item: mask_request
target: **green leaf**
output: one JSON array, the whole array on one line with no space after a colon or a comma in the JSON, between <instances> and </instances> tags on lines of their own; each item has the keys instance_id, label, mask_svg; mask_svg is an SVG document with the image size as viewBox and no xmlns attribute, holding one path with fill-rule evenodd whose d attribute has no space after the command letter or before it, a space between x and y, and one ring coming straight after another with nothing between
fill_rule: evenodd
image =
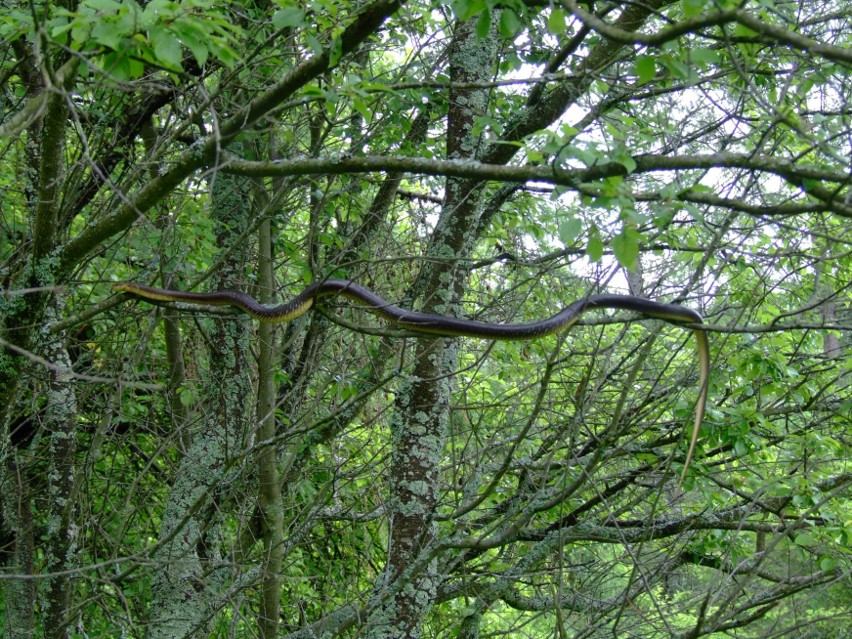
<instances>
[{"instance_id":1,"label":"green leaf","mask_svg":"<svg viewBox=\"0 0 852 639\"><path fill-rule=\"evenodd\" d=\"M180 387L178 390L178 394L179 400L182 406L186 407L190 407L196 403L197 399L196 395L192 389L185 387Z\"/></svg>"},{"instance_id":2,"label":"green leaf","mask_svg":"<svg viewBox=\"0 0 852 639\"><path fill-rule=\"evenodd\" d=\"M744 25L740 23L736 23L734 26L734 33L736 37L743 38L754 38L760 35L759 33Z\"/></svg>"},{"instance_id":3,"label":"green leaf","mask_svg":"<svg viewBox=\"0 0 852 639\"><path fill-rule=\"evenodd\" d=\"M323 50L323 45L316 37L309 33L306 36L306 40L309 48L316 54L321 54Z\"/></svg>"},{"instance_id":4,"label":"green leaf","mask_svg":"<svg viewBox=\"0 0 852 639\"><path fill-rule=\"evenodd\" d=\"M622 229L621 233L615 236L612 241L612 247L616 258L621 265L631 270L635 269L636 262L639 252L639 233L633 228L629 226Z\"/></svg>"},{"instance_id":5,"label":"green leaf","mask_svg":"<svg viewBox=\"0 0 852 639\"><path fill-rule=\"evenodd\" d=\"M102 21L95 24L91 33L92 38L98 43L108 48L115 50L120 49L124 34L115 28L115 25L110 22Z\"/></svg>"},{"instance_id":6,"label":"green leaf","mask_svg":"<svg viewBox=\"0 0 852 639\"><path fill-rule=\"evenodd\" d=\"M72 41L81 45L87 42L90 36L92 25L90 22L75 21L73 24L71 33L72 33Z\"/></svg>"},{"instance_id":7,"label":"green leaf","mask_svg":"<svg viewBox=\"0 0 852 639\"><path fill-rule=\"evenodd\" d=\"M176 34L181 42L189 49L200 66L204 66L209 56L209 50L205 42L200 41L193 32L187 29L182 30L178 32L176 27Z\"/></svg>"},{"instance_id":8,"label":"green leaf","mask_svg":"<svg viewBox=\"0 0 852 639\"><path fill-rule=\"evenodd\" d=\"M452 9L459 20L463 21L480 14L489 12L490 8L484 0L457 0L452 3Z\"/></svg>"},{"instance_id":9,"label":"green leaf","mask_svg":"<svg viewBox=\"0 0 852 639\"><path fill-rule=\"evenodd\" d=\"M507 8L503 10L500 16L499 31L501 36L508 38L514 37L523 27L523 23L516 12L511 9Z\"/></svg>"},{"instance_id":10,"label":"green leaf","mask_svg":"<svg viewBox=\"0 0 852 639\"><path fill-rule=\"evenodd\" d=\"M123 8L122 4L113 0L85 0L84 5L99 11L119 11Z\"/></svg>"},{"instance_id":11,"label":"green leaf","mask_svg":"<svg viewBox=\"0 0 852 639\"><path fill-rule=\"evenodd\" d=\"M583 225L582 221L574 217L570 217L559 222L558 231L559 237L560 239L566 247L572 245L580 235L583 229Z\"/></svg>"},{"instance_id":12,"label":"green leaf","mask_svg":"<svg viewBox=\"0 0 852 639\"><path fill-rule=\"evenodd\" d=\"M336 66L342 55L342 41L340 37L337 37L332 40L329 50L329 68Z\"/></svg>"},{"instance_id":13,"label":"green leaf","mask_svg":"<svg viewBox=\"0 0 852 639\"><path fill-rule=\"evenodd\" d=\"M794 543L797 545L806 547L816 545L817 541L814 537L811 532L804 532L799 534L795 538Z\"/></svg>"},{"instance_id":14,"label":"green leaf","mask_svg":"<svg viewBox=\"0 0 852 639\"><path fill-rule=\"evenodd\" d=\"M305 12L300 8L295 6L291 6L280 9L273 14L272 20L273 26L277 29L302 26L304 23Z\"/></svg>"},{"instance_id":15,"label":"green leaf","mask_svg":"<svg viewBox=\"0 0 852 639\"><path fill-rule=\"evenodd\" d=\"M632 156L625 149L612 154L612 159L616 162L624 166L628 173L632 173L636 169L637 165Z\"/></svg>"},{"instance_id":16,"label":"green leaf","mask_svg":"<svg viewBox=\"0 0 852 639\"><path fill-rule=\"evenodd\" d=\"M153 47L154 53L158 61L170 68L182 69L181 63L182 57L182 51L179 40L169 31L165 29L154 27L149 32L149 36Z\"/></svg>"},{"instance_id":17,"label":"green leaf","mask_svg":"<svg viewBox=\"0 0 852 639\"><path fill-rule=\"evenodd\" d=\"M674 77L685 81L690 75L690 66L682 60L667 56L662 59L664 65Z\"/></svg>"},{"instance_id":18,"label":"green leaf","mask_svg":"<svg viewBox=\"0 0 852 639\"><path fill-rule=\"evenodd\" d=\"M561 155L574 158L579 160L587 167L591 167L597 164L601 154L597 152L594 148L586 148L570 145L563 149Z\"/></svg>"},{"instance_id":19,"label":"green leaf","mask_svg":"<svg viewBox=\"0 0 852 639\"><path fill-rule=\"evenodd\" d=\"M484 39L488 36L491 26L491 15L489 11L483 11L478 18L475 27L475 32L478 38Z\"/></svg>"},{"instance_id":20,"label":"green leaf","mask_svg":"<svg viewBox=\"0 0 852 639\"><path fill-rule=\"evenodd\" d=\"M707 0L682 0L681 6L683 18L690 18L701 14L705 7L708 3Z\"/></svg>"},{"instance_id":21,"label":"green leaf","mask_svg":"<svg viewBox=\"0 0 852 639\"><path fill-rule=\"evenodd\" d=\"M804 178L801 182L801 186L804 191L812 191L820 186L821 186L821 182L817 180L810 178Z\"/></svg>"},{"instance_id":22,"label":"green leaf","mask_svg":"<svg viewBox=\"0 0 852 639\"><path fill-rule=\"evenodd\" d=\"M718 51L703 47L697 47L699 48L692 49L689 54L690 60L701 65L712 65L719 64L720 58Z\"/></svg>"},{"instance_id":23,"label":"green leaf","mask_svg":"<svg viewBox=\"0 0 852 639\"><path fill-rule=\"evenodd\" d=\"M551 12L547 20L547 28L550 33L554 35L561 35L565 32L567 28L566 15L565 11L560 8L554 8Z\"/></svg>"},{"instance_id":24,"label":"green leaf","mask_svg":"<svg viewBox=\"0 0 852 639\"><path fill-rule=\"evenodd\" d=\"M495 119L489 116L477 116L474 121L474 124L472 130L472 135L477 136L487 129L495 120Z\"/></svg>"},{"instance_id":25,"label":"green leaf","mask_svg":"<svg viewBox=\"0 0 852 639\"><path fill-rule=\"evenodd\" d=\"M636 57L634 65L634 72L637 77L638 84L642 85L654 79L656 75L656 62L654 57L649 55L641 55Z\"/></svg>"},{"instance_id":26,"label":"green leaf","mask_svg":"<svg viewBox=\"0 0 852 639\"><path fill-rule=\"evenodd\" d=\"M65 33L74 27L74 24L69 22L70 23L60 24L52 28L50 32L51 37L55 39L59 36Z\"/></svg>"},{"instance_id":27,"label":"green leaf","mask_svg":"<svg viewBox=\"0 0 852 639\"><path fill-rule=\"evenodd\" d=\"M104 58L103 67L113 80L120 82L127 81L136 77L134 66L128 56L117 53L108 53Z\"/></svg>"},{"instance_id":28,"label":"green leaf","mask_svg":"<svg viewBox=\"0 0 852 639\"><path fill-rule=\"evenodd\" d=\"M146 4L140 19L140 27L146 29L152 26L165 24L171 21L179 7L167 0L153 0Z\"/></svg>"},{"instance_id":29,"label":"green leaf","mask_svg":"<svg viewBox=\"0 0 852 639\"><path fill-rule=\"evenodd\" d=\"M603 255L604 249L604 245L596 229L594 229L589 238L586 249L586 252L591 261L596 262L600 261Z\"/></svg>"}]
</instances>

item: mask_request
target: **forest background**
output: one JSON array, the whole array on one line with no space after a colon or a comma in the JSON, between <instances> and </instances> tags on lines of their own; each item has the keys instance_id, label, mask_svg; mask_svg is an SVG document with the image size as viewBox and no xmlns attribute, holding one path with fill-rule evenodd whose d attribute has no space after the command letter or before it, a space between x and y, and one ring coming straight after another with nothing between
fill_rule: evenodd
<instances>
[{"instance_id":1,"label":"forest background","mask_svg":"<svg viewBox=\"0 0 852 639\"><path fill-rule=\"evenodd\" d=\"M847 638L852 619L852 427L852 5L840 0L402 1L397 0L3 2L0 61L0 625L3 637L643 637ZM620 311L590 311L567 333L514 342L412 336L345 300L330 298L291 324L259 324L243 314L172 304L161 308L112 292L114 282L131 281L187 291L240 290L273 304L327 278L349 278L405 308L496 323L535 322L592 293L617 293L684 305L703 314L711 346L710 400L695 459L679 486L700 385L691 329Z\"/></svg>"}]
</instances>

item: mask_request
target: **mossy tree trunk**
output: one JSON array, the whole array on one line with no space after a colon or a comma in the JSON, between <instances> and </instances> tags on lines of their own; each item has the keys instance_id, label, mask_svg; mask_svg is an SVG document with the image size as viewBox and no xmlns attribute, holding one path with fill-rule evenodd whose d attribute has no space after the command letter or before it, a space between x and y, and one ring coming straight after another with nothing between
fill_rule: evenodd
<instances>
[{"instance_id":1,"label":"mossy tree trunk","mask_svg":"<svg viewBox=\"0 0 852 639\"><path fill-rule=\"evenodd\" d=\"M401 389L392 424L392 460L390 472L390 545L384 579L375 595L381 601L371 619L370 637L419 637L424 619L434 603L441 581L437 568L437 533L435 517L441 486L440 472L447 434L452 380L458 364L454 340L446 339L420 339L415 348L416 362L407 384ZM457 260L470 252L475 242L480 206L476 185L464 180L448 179L440 219L430 241L429 255L436 258L421 273L422 289L418 291L425 312L447 315L459 315L458 303L464 284L463 270L457 269ZM494 31L484 40L476 34L476 18L456 25L449 53L451 83L473 87L490 79L495 64L496 38ZM453 159L474 159L481 148L481 138L473 132L476 118L488 112L488 89L454 87L449 97L447 156Z\"/></svg>"},{"instance_id":2,"label":"mossy tree trunk","mask_svg":"<svg viewBox=\"0 0 852 639\"><path fill-rule=\"evenodd\" d=\"M240 456L248 437L253 396L251 380L253 374L249 359L250 320L243 316L214 319L209 326L208 339L209 373L204 383L202 402L207 411L206 417L192 434L192 440L181 462L163 517L160 546L154 556L158 564L152 588L152 615L149 633L151 639L185 637L206 637L215 612L223 605L223 593L237 579L219 545L226 504L242 493L243 464ZM247 226L252 212L249 179L221 174L215 177L212 190L211 213L218 249L230 253L211 283L211 290L244 289L246 285L245 272L248 249L246 244L235 244Z\"/></svg>"}]
</instances>

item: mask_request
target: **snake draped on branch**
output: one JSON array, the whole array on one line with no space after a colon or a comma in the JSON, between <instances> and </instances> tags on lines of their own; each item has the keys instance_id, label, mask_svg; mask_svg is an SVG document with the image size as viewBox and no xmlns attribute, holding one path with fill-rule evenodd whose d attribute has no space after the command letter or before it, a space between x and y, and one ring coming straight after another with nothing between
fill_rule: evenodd
<instances>
[{"instance_id":1,"label":"snake draped on branch","mask_svg":"<svg viewBox=\"0 0 852 639\"><path fill-rule=\"evenodd\" d=\"M157 288L129 282L114 284L113 291L129 293L153 302L184 302L205 306L233 306L262 322L288 322L306 313L319 298L335 295L341 295L365 305L367 310L383 318L396 327L434 336L462 336L493 340L523 340L543 337L569 328L588 310L605 308L637 312L643 315L690 327L694 332L699 358L699 394L689 446L680 481L683 482L693 456L703 421L707 401L710 370L709 345L705 331L695 326L702 323L702 316L695 311L678 305L661 303L629 295L597 294L575 301L553 316L536 322L512 324L496 324L411 311L394 305L366 288L348 280L331 279L311 284L291 300L276 306L266 307L244 292L222 291L207 293L193 293Z\"/></svg>"}]
</instances>

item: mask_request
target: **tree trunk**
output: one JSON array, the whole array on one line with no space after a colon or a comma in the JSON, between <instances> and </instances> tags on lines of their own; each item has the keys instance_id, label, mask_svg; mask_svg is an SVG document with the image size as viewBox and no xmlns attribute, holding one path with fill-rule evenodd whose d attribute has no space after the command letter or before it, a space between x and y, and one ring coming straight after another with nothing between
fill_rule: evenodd
<instances>
[{"instance_id":1,"label":"tree trunk","mask_svg":"<svg viewBox=\"0 0 852 639\"><path fill-rule=\"evenodd\" d=\"M153 602L149 635L152 639L207 637L214 612L223 605L221 595L230 583L231 572L219 549L219 529L223 523L221 503L224 489L239 493L239 476L232 464L245 443L251 400L251 369L248 359L250 322L244 315L214 320L209 337L209 376L205 383L203 404L208 410L208 418L193 436L191 445L182 461L166 507L160 532L161 538L155 557L159 564L152 587ZM231 253L212 284L212 290L244 288L245 247L234 247L233 242L247 225L250 213L248 179L220 174L215 179L212 196L212 214L216 225L217 243L220 250L230 249Z\"/></svg>"}]
</instances>

